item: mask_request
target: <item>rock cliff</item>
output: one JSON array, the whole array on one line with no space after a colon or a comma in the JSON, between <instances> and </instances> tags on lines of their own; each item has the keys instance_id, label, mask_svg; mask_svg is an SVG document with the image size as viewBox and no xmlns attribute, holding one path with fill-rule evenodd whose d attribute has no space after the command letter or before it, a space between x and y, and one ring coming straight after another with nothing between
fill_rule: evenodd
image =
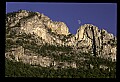
<instances>
[{"instance_id":1,"label":"rock cliff","mask_svg":"<svg viewBox=\"0 0 120 82\"><path fill-rule=\"evenodd\" d=\"M99 56L105 58L112 58L113 61L116 61L116 54L115 56L117 49L116 43L117 45L116 41L117 42L115 35L114 37L113 34L107 32L106 30L102 29L98 29L98 27L91 24L86 24L82 26L78 29L76 34L75 37L78 42L77 43L77 47L81 47L86 49L82 51L84 51L88 52L91 51L95 56Z\"/></svg>"},{"instance_id":2,"label":"rock cliff","mask_svg":"<svg viewBox=\"0 0 120 82\"><path fill-rule=\"evenodd\" d=\"M53 51L56 55L53 56L57 56L57 54L62 55L64 54L64 56L69 57L76 56L74 60L76 60L76 57L78 57L74 54L78 54L81 52L88 53L93 56L102 58L106 59L111 60L116 63L117 40L117 37L113 36L113 34L107 32L106 30L102 29L98 29L98 27L91 24L85 24L79 27L76 34L74 35L70 33L68 28L66 24L63 22L52 21L51 19L43 14L39 13L40 12L35 12L23 10L19 10L19 11L11 13L8 13L6 16L6 50L5 57L11 60L20 61L24 62L25 63L29 63L33 65L39 65L45 67L52 65L56 65L54 67L54 68L58 67L61 62L62 61L55 61L54 58L50 58L49 55L44 57L43 56L38 56L38 51L39 53L39 55L46 49L46 50L44 53L45 55L49 53L52 54L54 53L50 53L49 48L54 48L54 50L56 49L54 46L58 47L56 51L55 52ZM69 62L62 62L62 66L63 68L70 67L75 68L77 67L77 63L75 62L67 63ZM33 52L26 53L25 50L26 52L25 48L27 48L33 50L37 52L37 54ZM72 50L68 52L66 50L64 53L64 48L68 47L72 48ZM19 46L13 49L12 47L14 47L11 45L19 45ZM49 46L47 49L42 46L46 45ZM41 50L39 50L43 48L43 51ZM89 65L93 67L91 64Z\"/></svg>"}]
</instances>

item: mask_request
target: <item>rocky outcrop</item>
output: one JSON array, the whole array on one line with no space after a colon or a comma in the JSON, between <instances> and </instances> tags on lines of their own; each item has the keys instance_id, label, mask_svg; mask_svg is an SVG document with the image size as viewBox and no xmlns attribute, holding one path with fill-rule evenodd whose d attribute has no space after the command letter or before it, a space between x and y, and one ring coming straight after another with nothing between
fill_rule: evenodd
<instances>
[{"instance_id":1,"label":"rocky outcrop","mask_svg":"<svg viewBox=\"0 0 120 82\"><path fill-rule=\"evenodd\" d=\"M23 33L30 34L34 34L40 37L44 40L45 40L46 43L53 44L54 42L55 46L57 44L61 45L65 43L61 43L63 42L59 39L58 35L60 36L64 35L62 36L66 35L65 36L69 34L69 30L65 23L61 22L58 22L50 20L51 19L43 14L41 14L37 12L33 12L24 10L20 10L20 11L12 13L7 14L6 19L6 29L10 29L12 33L20 34ZM53 32L52 34L50 33ZM58 38L56 38L57 36Z\"/></svg>"},{"instance_id":2,"label":"rocky outcrop","mask_svg":"<svg viewBox=\"0 0 120 82\"><path fill-rule=\"evenodd\" d=\"M89 51L93 53L95 57L96 56L97 56L108 59L110 58L113 60L111 61L116 61L116 57L115 53L116 55L117 46L115 46L116 44L116 37L109 33L105 30L103 29L99 30L98 27L94 26L91 24L86 24L82 26L78 29L76 36L75 34L76 39L78 42L77 41L77 46L83 48L83 51L89 52Z\"/></svg>"},{"instance_id":3,"label":"rocky outcrop","mask_svg":"<svg viewBox=\"0 0 120 82\"><path fill-rule=\"evenodd\" d=\"M38 41L37 40L36 44L39 44L41 40L41 44L43 43L43 45L46 43L50 45L61 46L69 46L74 47L72 48L76 50L76 52L80 51L82 52L89 53L94 56L103 58L108 59L112 59L112 61L116 61L117 42L117 38L103 29L98 29L98 27L91 24L85 24L81 26L80 27L77 31L78 32L74 35L70 33L68 28L66 24L63 22L59 22L53 21L48 17L43 14L42 14L38 12L34 12L23 10L21 10L16 12L10 13L9 12L6 16L6 34L11 36L24 34L24 33L28 35L33 35L41 38L42 39L40 40L36 38ZM18 61L17 57L18 55L15 58L16 61ZM15 54L19 54L15 52L14 52L11 53ZM7 57L12 60L9 56L11 55L8 55ZM22 53L25 51L23 50L24 51L19 51Z\"/></svg>"},{"instance_id":4,"label":"rocky outcrop","mask_svg":"<svg viewBox=\"0 0 120 82\"><path fill-rule=\"evenodd\" d=\"M16 26L14 27L20 26L22 30L23 28L26 29L26 33L30 31L30 30L34 30L31 28L37 29L41 27L43 28L44 27L51 29L52 31L58 34L68 35L69 34L69 30L65 23L61 22L58 22L50 20L50 18L49 18L43 14L41 14L37 12L32 12L24 10L20 10L20 11L12 13L7 14L6 21L6 26L12 27ZM38 31L34 33L39 33Z\"/></svg>"},{"instance_id":5,"label":"rocky outcrop","mask_svg":"<svg viewBox=\"0 0 120 82\"><path fill-rule=\"evenodd\" d=\"M52 63L52 59L48 58L50 57L45 57L39 56L31 52L28 53L28 51L26 54L23 47L21 46L17 48L11 48L13 49L9 52L5 54L6 58L7 58L14 61L20 62L20 61L24 63L27 63L33 65L39 65L43 67L51 66L49 65ZM12 57L11 58L11 56L12 56Z\"/></svg>"},{"instance_id":6,"label":"rocky outcrop","mask_svg":"<svg viewBox=\"0 0 120 82\"><path fill-rule=\"evenodd\" d=\"M22 46L18 46L20 47L13 48L10 50L8 51L10 52L5 53L5 57L9 59L10 60L20 62L22 62L26 64L30 64L36 66L49 67L53 67L54 69L63 68L69 68L67 67L77 68L76 63L74 62L70 63L66 62L55 61L54 58L51 58L47 56L44 57L39 54L34 53L29 50L24 49Z\"/></svg>"},{"instance_id":7,"label":"rocky outcrop","mask_svg":"<svg viewBox=\"0 0 120 82\"><path fill-rule=\"evenodd\" d=\"M68 35L69 34L69 30L65 23L61 22L53 22L49 21L47 24L47 27L51 29L53 33L54 32L58 34Z\"/></svg>"}]
</instances>

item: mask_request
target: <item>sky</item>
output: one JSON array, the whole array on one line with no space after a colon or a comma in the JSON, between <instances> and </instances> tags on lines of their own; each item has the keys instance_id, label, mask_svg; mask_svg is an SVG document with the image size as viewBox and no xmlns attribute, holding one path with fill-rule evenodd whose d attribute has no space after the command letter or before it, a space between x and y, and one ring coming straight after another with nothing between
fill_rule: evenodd
<instances>
[{"instance_id":1,"label":"sky","mask_svg":"<svg viewBox=\"0 0 120 82\"><path fill-rule=\"evenodd\" d=\"M69 30L72 34L76 34L77 30L81 25L88 24L92 24L96 26L100 29L102 29L102 28L115 35L117 35L117 4L115 3L58 3L42 2L6 2L6 13L10 12L17 11L20 9L31 11L38 12L42 13L47 16L52 20L55 21L59 21L63 22L68 26Z\"/></svg>"}]
</instances>

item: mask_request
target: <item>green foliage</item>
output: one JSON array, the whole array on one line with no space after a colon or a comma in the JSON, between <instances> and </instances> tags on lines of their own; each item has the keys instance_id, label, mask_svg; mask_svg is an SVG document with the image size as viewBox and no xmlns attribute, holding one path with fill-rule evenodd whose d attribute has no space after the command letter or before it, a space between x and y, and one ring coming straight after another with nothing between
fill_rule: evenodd
<instances>
[{"instance_id":1,"label":"green foliage","mask_svg":"<svg viewBox=\"0 0 120 82\"><path fill-rule=\"evenodd\" d=\"M5 59L5 76L8 77L34 77L49 78L115 78L115 73L114 71L110 71L110 73L107 69L106 71L98 69L98 68L86 70L81 68L73 69L74 68L63 69L59 69L55 70L52 68L36 67L31 66L28 64L24 64L21 62L13 62L7 59Z\"/></svg>"},{"instance_id":2,"label":"green foliage","mask_svg":"<svg viewBox=\"0 0 120 82\"><path fill-rule=\"evenodd\" d=\"M13 13L8 13L6 14L6 18L9 17L14 17L16 14L16 12L11 12Z\"/></svg>"},{"instance_id":3,"label":"green foliage","mask_svg":"<svg viewBox=\"0 0 120 82\"><path fill-rule=\"evenodd\" d=\"M5 44L6 48L6 49L4 50L9 51L10 48L12 48L12 46L14 43L15 42L11 39L7 39Z\"/></svg>"}]
</instances>

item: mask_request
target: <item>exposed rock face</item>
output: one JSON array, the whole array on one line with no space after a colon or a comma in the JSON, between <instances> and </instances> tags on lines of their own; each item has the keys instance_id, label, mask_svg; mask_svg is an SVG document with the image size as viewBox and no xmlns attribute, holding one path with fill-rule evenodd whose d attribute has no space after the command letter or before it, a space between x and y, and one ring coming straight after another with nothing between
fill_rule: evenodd
<instances>
[{"instance_id":1,"label":"exposed rock face","mask_svg":"<svg viewBox=\"0 0 120 82\"><path fill-rule=\"evenodd\" d=\"M82 26L78 29L76 36L75 34L75 36L78 42L77 45L78 47L82 47L84 49L82 50L88 52L90 51L94 53L92 54L105 58L112 58L112 61L116 61L116 54L115 56L116 52L116 48L118 48L114 45L116 45L115 41L116 43L116 38L115 40L116 37L109 33L105 30L104 29L100 30L99 31L98 27L94 26L91 24L86 24ZM112 43L111 41L112 39Z\"/></svg>"},{"instance_id":2,"label":"exposed rock face","mask_svg":"<svg viewBox=\"0 0 120 82\"><path fill-rule=\"evenodd\" d=\"M61 22L55 22L51 20L46 16L37 12L32 12L24 10L19 10L21 11L16 12L13 14L9 13L8 15L7 13L6 22L6 28L9 27L9 29L10 29L17 33L18 34L23 33L30 34L34 34L40 37L42 37L42 39L44 39L47 43L52 44L53 44L53 42L57 44L61 45L64 44L60 42L63 42L59 39L53 37L55 36L49 34L51 33L48 32L54 32L57 36L57 34L62 35L67 35L69 34L69 30L65 23Z\"/></svg>"},{"instance_id":3,"label":"exposed rock face","mask_svg":"<svg viewBox=\"0 0 120 82\"><path fill-rule=\"evenodd\" d=\"M16 48L12 48L9 52L5 53L5 57L11 60L19 62L22 61L20 62L26 63L37 66L48 67L52 67L56 69L61 67L62 68L72 67L73 68L77 68L76 63L74 62L70 63L66 62L59 62L54 60L54 58L51 58L47 56L45 57L41 56L38 54L36 54L28 50L26 50L21 46L20 46Z\"/></svg>"},{"instance_id":4,"label":"exposed rock face","mask_svg":"<svg viewBox=\"0 0 120 82\"><path fill-rule=\"evenodd\" d=\"M61 22L53 22L49 21L47 25L47 27L49 27L52 31L53 32L54 32L58 34L68 35L69 33L69 32L68 28L65 23Z\"/></svg>"},{"instance_id":5,"label":"exposed rock face","mask_svg":"<svg viewBox=\"0 0 120 82\"><path fill-rule=\"evenodd\" d=\"M101 65L98 67L104 70L108 69L108 67L104 65Z\"/></svg>"},{"instance_id":6,"label":"exposed rock face","mask_svg":"<svg viewBox=\"0 0 120 82\"><path fill-rule=\"evenodd\" d=\"M23 61L22 62L34 65L39 65L43 67L51 66L49 65L52 63L52 59L51 59L48 57L37 56L37 55L31 52L30 53L26 53L25 54L24 49L21 45L20 47L12 49L12 51L8 53L5 54L7 58L11 59L11 60L19 61ZM13 58L12 60L11 58L10 56L14 57Z\"/></svg>"},{"instance_id":7,"label":"exposed rock face","mask_svg":"<svg viewBox=\"0 0 120 82\"><path fill-rule=\"evenodd\" d=\"M14 26L16 27L18 23L20 26L22 30L23 28L26 29L26 33L30 32L29 31L31 32L32 29L33 31L33 28L36 29L41 27L44 28L42 27L46 28L44 27L51 28L52 30L52 31L57 33L58 34L68 35L69 34L69 30L65 23L61 22L55 22L51 20L46 16L37 12L35 13L36 12L32 12L24 10L19 10L21 11L16 12L13 14L8 14L6 20L7 18L6 22L6 26L12 27ZM38 33L39 33L38 31L34 31L32 32Z\"/></svg>"},{"instance_id":8,"label":"exposed rock face","mask_svg":"<svg viewBox=\"0 0 120 82\"><path fill-rule=\"evenodd\" d=\"M20 11L12 13L7 14L6 17L6 34L9 35L13 35L11 36L17 35L24 34L24 33L28 35L30 34L36 36L35 38L37 39L36 44L44 45L46 43L50 44L48 45L63 46L70 46L77 51L76 52L76 53L79 51L87 53L90 53L95 56L107 59L112 59L112 61L116 61L117 42L117 41L116 37L106 31L107 30L101 29L97 29L99 28L91 24L87 24L83 25L78 29L76 34L74 35L71 34L66 24L62 22L58 22L50 20L51 19L43 14L38 13L40 12L33 12L24 10L20 10ZM10 52L8 52L5 54L6 58L8 58L11 60L21 61L25 63L29 63L33 65L40 65L44 67L48 67L52 64L55 68L60 66L61 63L62 63L62 66L60 67L64 68L68 67L77 68L76 63L74 62L70 63L66 62L57 62L52 58L47 57L37 56L34 53L30 52L32 55L25 55L30 53L25 53L25 52L24 48L20 47L14 49ZM37 37L40 37L41 39L40 41ZM91 68L93 68L92 64L91 66L90 64Z\"/></svg>"}]
</instances>

